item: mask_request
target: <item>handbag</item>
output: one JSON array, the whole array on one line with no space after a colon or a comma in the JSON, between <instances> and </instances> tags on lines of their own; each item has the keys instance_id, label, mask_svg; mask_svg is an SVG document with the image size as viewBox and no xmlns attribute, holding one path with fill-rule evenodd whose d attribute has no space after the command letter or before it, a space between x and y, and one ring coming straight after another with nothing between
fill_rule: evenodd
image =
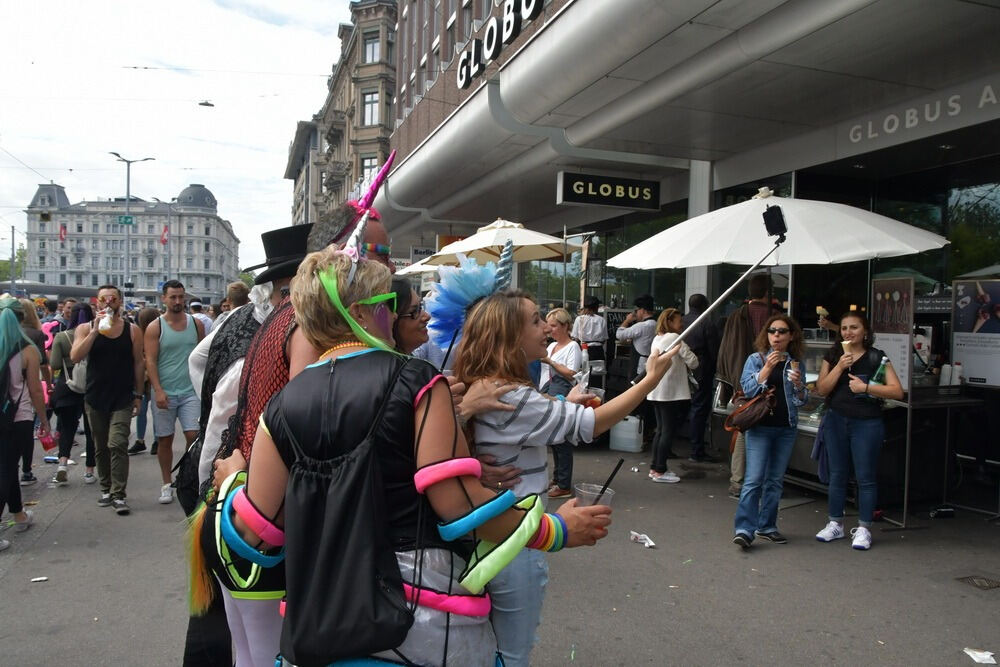
<instances>
[{"instance_id":1,"label":"handbag","mask_svg":"<svg viewBox=\"0 0 1000 667\"><path fill-rule=\"evenodd\" d=\"M290 467L285 497L286 571L286 607L280 642L281 656L295 665L327 665L343 658L358 658L401 646L415 619L404 598L401 574L389 536L385 498L375 440L393 386L405 364L400 363L366 438L349 452L328 461L307 456L285 423L284 427L296 459Z\"/></svg>"},{"instance_id":2,"label":"handbag","mask_svg":"<svg viewBox=\"0 0 1000 667\"><path fill-rule=\"evenodd\" d=\"M727 431L734 432L744 433L773 412L776 402L774 386L769 388L748 399L740 386L731 400L736 409L726 417L724 427Z\"/></svg>"},{"instance_id":3,"label":"handbag","mask_svg":"<svg viewBox=\"0 0 1000 667\"><path fill-rule=\"evenodd\" d=\"M86 390L87 364L88 359L86 357L74 365L71 371L67 370L66 360L68 355L63 357L63 375L67 388L73 392L79 394L84 394ZM69 338L68 333L61 331L59 335L65 335Z\"/></svg>"}]
</instances>

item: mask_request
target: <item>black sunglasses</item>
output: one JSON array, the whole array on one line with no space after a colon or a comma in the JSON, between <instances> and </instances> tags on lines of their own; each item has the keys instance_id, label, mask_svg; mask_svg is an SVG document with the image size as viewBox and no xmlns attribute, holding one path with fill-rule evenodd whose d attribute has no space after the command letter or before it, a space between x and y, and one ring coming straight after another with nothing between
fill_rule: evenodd
<instances>
[{"instance_id":1,"label":"black sunglasses","mask_svg":"<svg viewBox=\"0 0 1000 667\"><path fill-rule=\"evenodd\" d=\"M399 317L404 317L416 320L420 317L424 309L424 306L423 302L418 302L411 310L405 313L400 314Z\"/></svg>"},{"instance_id":2,"label":"black sunglasses","mask_svg":"<svg viewBox=\"0 0 1000 667\"><path fill-rule=\"evenodd\" d=\"M768 334L781 334L781 335L789 333L790 329L788 328L775 328L773 327L766 330Z\"/></svg>"}]
</instances>

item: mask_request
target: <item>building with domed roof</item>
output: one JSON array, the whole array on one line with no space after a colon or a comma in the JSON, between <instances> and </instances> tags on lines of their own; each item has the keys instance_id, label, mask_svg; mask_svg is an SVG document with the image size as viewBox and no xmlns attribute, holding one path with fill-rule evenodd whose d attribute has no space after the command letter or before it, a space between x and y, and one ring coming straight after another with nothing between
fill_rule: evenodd
<instances>
[{"instance_id":1,"label":"building with domed roof","mask_svg":"<svg viewBox=\"0 0 1000 667\"><path fill-rule=\"evenodd\" d=\"M211 191L202 184L190 184L168 203L160 200L148 201L132 196L127 213L132 220L131 229L127 231L125 197L71 204L63 186L52 183L40 185L27 209L27 263L23 277L35 293L56 296L90 295L102 284L114 284L126 291L126 300L158 303L162 282L171 279L179 279L191 294L204 302L219 303L224 296L226 285L238 277L239 242L229 222L218 215L217 201Z\"/></svg>"}]
</instances>

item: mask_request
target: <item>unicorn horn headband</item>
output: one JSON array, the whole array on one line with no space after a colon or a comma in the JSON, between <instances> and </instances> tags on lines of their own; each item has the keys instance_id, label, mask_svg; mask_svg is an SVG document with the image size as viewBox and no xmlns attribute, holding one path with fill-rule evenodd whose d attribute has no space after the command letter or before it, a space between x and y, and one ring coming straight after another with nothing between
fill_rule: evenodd
<instances>
[{"instance_id":1,"label":"unicorn horn headband","mask_svg":"<svg viewBox=\"0 0 1000 667\"><path fill-rule=\"evenodd\" d=\"M387 158L385 163L379 171L363 197L356 202L347 202L359 215L367 217L375 210L371 208L377 194L388 175L394 161L397 151L393 150ZM331 240L335 243L338 242L350 233L360 225L354 225L348 224ZM378 216L376 211L375 215L377 220Z\"/></svg>"}]
</instances>

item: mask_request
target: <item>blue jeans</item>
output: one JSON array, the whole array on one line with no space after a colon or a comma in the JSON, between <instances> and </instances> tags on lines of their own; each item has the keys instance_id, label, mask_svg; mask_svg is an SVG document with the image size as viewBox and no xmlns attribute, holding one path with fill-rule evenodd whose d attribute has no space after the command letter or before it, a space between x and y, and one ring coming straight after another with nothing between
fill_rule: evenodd
<instances>
[{"instance_id":1,"label":"blue jeans","mask_svg":"<svg viewBox=\"0 0 1000 667\"><path fill-rule=\"evenodd\" d=\"M147 430L148 410L150 402L150 392L148 391L143 394L138 414L136 418L136 439L139 440L145 441L145 434Z\"/></svg>"},{"instance_id":2,"label":"blue jeans","mask_svg":"<svg viewBox=\"0 0 1000 667\"><path fill-rule=\"evenodd\" d=\"M826 413L825 430L825 441L829 465L828 510L830 519L842 522L844 518L846 488L850 473L850 463L853 459L858 490L859 525L870 528L877 499L877 466L884 435L884 423L881 417L860 419L845 417L831 409Z\"/></svg>"},{"instance_id":3,"label":"blue jeans","mask_svg":"<svg viewBox=\"0 0 1000 667\"><path fill-rule=\"evenodd\" d=\"M490 583L488 589L492 602L491 616L499 650L503 657L505 667L529 667L531 650L536 639L536 631L539 624L545 588L548 580L548 568L545 553L537 550L524 548Z\"/></svg>"},{"instance_id":4,"label":"blue jeans","mask_svg":"<svg viewBox=\"0 0 1000 667\"><path fill-rule=\"evenodd\" d=\"M783 479L793 448L796 436L796 429L792 427L757 426L745 432L745 468L744 479L735 520L735 534L742 534L752 541L755 532L768 533L776 531L778 507L782 495Z\"/></svg>"}]
</instances>

